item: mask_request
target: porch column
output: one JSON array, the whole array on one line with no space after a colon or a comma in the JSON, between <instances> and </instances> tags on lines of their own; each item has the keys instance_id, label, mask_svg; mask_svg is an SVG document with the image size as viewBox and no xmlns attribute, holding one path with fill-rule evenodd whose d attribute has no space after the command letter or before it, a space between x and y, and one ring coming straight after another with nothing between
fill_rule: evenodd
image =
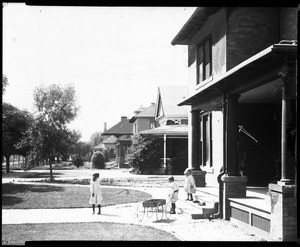
<instances>
[{"instance_id":1,"label":"porch column","mask_svg":"<svg viewBox=\"0 0 300 247\"><path fill-rule=\"evenodd\" d=\"M238 128L237 127L238 102L238 97L239 99L240 95L232 95L227 98L227 101L228 99L226 106L226 113L224 114L225 120L225 165L224 169L226 174L229 176L239 176L238 165L237 141Z\"/></svg>"},{"instance_id":2,"label":"porch column","mask_svg":"<svg viewBox=\"0 0 300 247\"><path fill-rule=\"evenodd\" d=\"M165 169L167 166L166 159L166 155L167 151L166 146L167 141L166 140L166 134L163 135L164 140L163 138L164 146L164 157L163 160Z\"/></svg>"},{"instance_id":3,"label":"porch column","mask_svg":"<svg viewBox=\"0 0 300 247\"><path fill-rule=\"evenodd\" d=\"M292 178L291 180L291 161L290 163L288 159L287 140L287 132L289 127L288 125L290 117L291 119L290 105L289 103L291 99L290 96L290 91L289 84L291 83L290 78L288 75L284 75L283 77L282 75L282 114L281 135L281 180L277 183L284 185L292 184L293 180Z\"/></svg>"},{"instance_id":4,"label":"porch column","mask_svg":"<svg viewBox=\"0 0 300 247\"><path fill-rule=\"evenodd\" d=\"M223 182L223 215L224 219L229 220L231 215L231 208L229 198L242 198L246 196L247 177L241 176L238 171L238 166L237 143L237 135L238 131L237 124L238 101L239 95L232 95L227 97L227 101L225 106L223 110L224 118L224 137L225 141L224 152L224 168L225 174L220 178Z\"/></svg>"},{"instance_id":5,"label":"porch column","mask_svg":"<svg viewBox=\"0 0 300 247\"><path fill-rule=\"evenodd\" d=\"M199 148L200 129L200 125L199 112L198 110L194 110L192 111L191 112L192 116L191 131L192 145L191 149L192 153L191 155L192 159L192 169L198 169L199 171L200 165L199 158L199 154L200 146Z\"/></svg>"}]
</instances>

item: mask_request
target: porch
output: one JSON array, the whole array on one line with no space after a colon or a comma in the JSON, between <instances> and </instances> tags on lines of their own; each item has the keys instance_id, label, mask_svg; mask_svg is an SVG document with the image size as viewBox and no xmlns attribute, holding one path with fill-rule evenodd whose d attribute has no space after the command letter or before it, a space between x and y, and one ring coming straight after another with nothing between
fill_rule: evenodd
<instances>
[{"instance_id":1,"label":"porch","mask_svg":"<svg viewBox=\"0 0 300 247\"><path fill-rule=\"evenodd\" d=\"M268 187L261 187L247 186L246 197L242 198L229 198L230 212L230 221L234 224L263 238L270 239L271 217L271 199ZM197 204L189 201L185 201L184 194L178 204L185 214L189 214L194 219L214 218L211 216L218 213L219 199L219 186L207 186L205 187L197 188L194 200L200 201ZM200 204L205 204L202 206L198 205Z\"/></svg>"}]
</instances>

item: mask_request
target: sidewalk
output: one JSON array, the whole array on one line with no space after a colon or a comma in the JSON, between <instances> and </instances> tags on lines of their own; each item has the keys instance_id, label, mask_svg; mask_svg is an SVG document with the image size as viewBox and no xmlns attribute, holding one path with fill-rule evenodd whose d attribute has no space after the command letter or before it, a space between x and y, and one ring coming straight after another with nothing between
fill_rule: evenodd
<instances>
[{"instance_id":1,"label":"sidewalk","mask_svg":"<svg viewBox=\"0 0 300 247\"><path fill-rule=\"evenodd\" d=\"M260 237L255 236L233 225L228 221L218 219L210 221L206 219L193 220L190 216L178 210L178 213L170 220L166 220L164 216L162 221L158 222L154 213L149 219L146 215L140 223L136 216L136 209L137 203L129 203L131 204L126 204L102 207L101 211L102 215L92 215L92 209L90 208L47 209L18 209L2 210L2 224L15 224L38 223L55 223L78 222L110 222L130 224L137 224L151 226L170 233L174 235L181 240L194 241L263 241ZM167 188L134 187L130 188L133 189L140 190L151 194L153 198L165 198L167 194ZM185 195L183 192L179 194L180 201L176 204L181 205L184 201Z\"/></svg>"}]
</instances>

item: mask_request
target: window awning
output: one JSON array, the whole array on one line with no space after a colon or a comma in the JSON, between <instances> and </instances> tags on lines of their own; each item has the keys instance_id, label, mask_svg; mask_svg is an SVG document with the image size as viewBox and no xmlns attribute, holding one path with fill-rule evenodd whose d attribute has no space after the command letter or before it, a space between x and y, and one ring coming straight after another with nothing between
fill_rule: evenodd
<instances>
[{"instance_id":1,"label":"window awning","mask_svg":"<svg viewBox=\"0 0 300 247\"><path fill-rule=\"evenodd\" d=\"M188 125L165 125L159 127L147 130L141 131L140 134L143 135L159 135L178 136L188 136Z\"/></svg>"},{"instance_id":2,"label":"window awning","mask_svg":"<svg viewBox=\"0 0 300 247\"><path fill-rule=\"evenodd\" d=\"M282 44L274 44L246 60L220 76L207 83L194 92L193 94L179 102L177 106L191 105L194 99L201 94L207 92L207 90L215 86L219 86L224 85L224 83L229 81L234 82L234 80L240 80L245 74L253 73L258 69L264 64L268 64L272 61L276 61L274 60L279 58L272 55L279 54L284 54L286 55L290 53L297 55L297 44Z\"/></svg>"}]
</instances>

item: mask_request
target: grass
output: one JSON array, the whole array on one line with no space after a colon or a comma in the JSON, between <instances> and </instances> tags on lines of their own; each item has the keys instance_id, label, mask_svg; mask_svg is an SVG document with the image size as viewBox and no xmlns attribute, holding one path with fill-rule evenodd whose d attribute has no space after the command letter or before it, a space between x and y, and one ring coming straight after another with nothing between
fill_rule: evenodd
<instances>
[{"instance_id":1,"label":"grass","mask_svg":"<svg viewBox=\"0 0 300 247\"><path fill-rule=\"evenodd\" d=\"M89 200L90 194L88 186L69 186L61 185L21 184L6 183L2 185L2 209L34 209L57 208L85 208L90 207ZM138 202L152 198L150 194L144 192L131 189L125 190L121 188L108 188L104 187L102 191L104 202L103 206Z\"/></svg>"},{"instance_id":2,"label":"grass","mask_svg":"<svg viewBox=\"0 0 300 247\"><path fill-rule=\"evenodd\" d=\"M162 231L152 227L129 224L100 222L98 223L66 223L58 224L54 223L34 224L10 225L2 225L2 245L24 245L26 241L42 241L46 240L49 241L53 240L64 241L68 240L77 241L85 240L100 241L106 240L107 241L129 240L148 241L178 241L178 239L169 233Z\"/></svg>"}]
</instances>

